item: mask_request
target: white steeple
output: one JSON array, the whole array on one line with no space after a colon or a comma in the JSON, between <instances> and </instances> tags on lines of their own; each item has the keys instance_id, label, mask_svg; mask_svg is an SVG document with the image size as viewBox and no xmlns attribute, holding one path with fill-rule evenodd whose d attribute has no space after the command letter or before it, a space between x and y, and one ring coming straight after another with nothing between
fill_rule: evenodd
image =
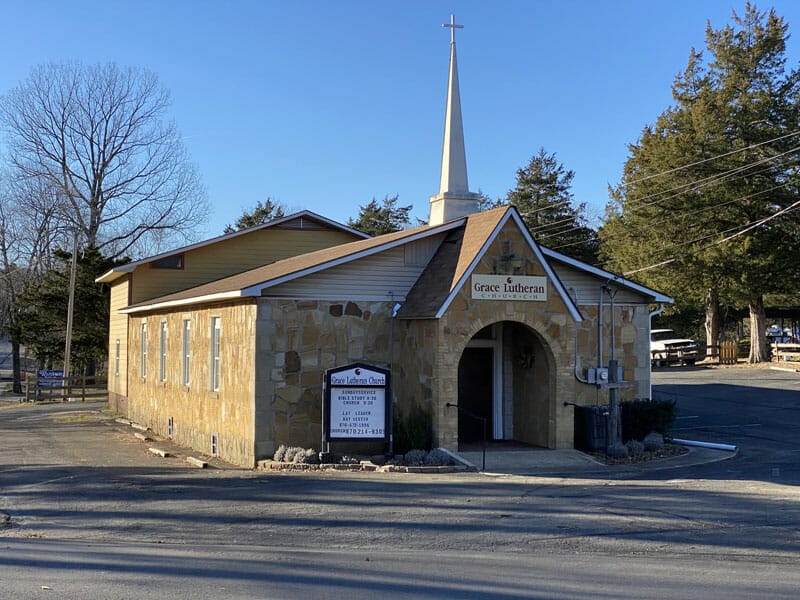
<instances>
[{"instance_id":1,"label":"white steeple","mask_svg":"<svg viewBox=\"0 0 800 600\"><path fill-rule=\"evenodd\" d=\"M455 23L454 15L451 15L450 23L441 25L451 29L450 59L443 142L439 193L430 198L430 209L429 224L434 225L479 211L479 195L469 191L462 119L456 54L455 29L464 27Z\"/></svg>"}]
</instances>

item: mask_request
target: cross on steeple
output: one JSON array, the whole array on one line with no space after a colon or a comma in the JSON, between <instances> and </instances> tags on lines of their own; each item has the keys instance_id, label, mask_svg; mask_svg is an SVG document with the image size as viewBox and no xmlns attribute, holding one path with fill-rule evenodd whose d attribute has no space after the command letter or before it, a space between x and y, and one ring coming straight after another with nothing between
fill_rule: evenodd
<instances>
[{"instance_id":1,"label":"cross on steeple","mask_svg":"<svg viewBox=\"0 0 800 600\"><path fill-rule=\"evenodd\" d=\"M451 29L450 58L445 116L439 193L431 197L429 224L435 225L479 211L479 195L469 191L459 86L456 54L455 29L464 27L455 23L455 17L451 14L450 23L441 26Z\"/></svg>"},{"instance_id":2,"label":"cross on steeple","mask_svg":"<svg viewBox=\"0 0 800 600\"><path fill-rule=\"evenodd\" d=\"M455 44L455 29L459 29L465 26L455 23L455 18L453 13L451 15L450 23L442 24L442 28L451 28L451 44Z\"/></svg>"}]
</instances>

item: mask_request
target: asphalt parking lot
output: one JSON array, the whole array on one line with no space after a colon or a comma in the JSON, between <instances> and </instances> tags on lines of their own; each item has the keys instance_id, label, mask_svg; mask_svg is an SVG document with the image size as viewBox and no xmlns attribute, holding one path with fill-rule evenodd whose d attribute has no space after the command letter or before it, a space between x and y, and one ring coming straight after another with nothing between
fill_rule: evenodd
<instances>
[{"instance_id":1,"label":"asphalt parking lot","mask_svg":"<svg viewBox=\"0 0 800 600\"><path fill-rule=\"evenodd\" d=\"M769 370L667 369L656 372L655 389L677 401L681 436L737 444L742 450L728 460L679 468L531 476L460 474L263 473L216 463L201 471L185 461L186 449L174 448L171 458L156 457L125 427L114 423L99 404L16 405L0 409L0 577L7 597L110 598L255 598L374 598L376 594L404 598L710 598L794 598L800 586L800 499L797 471L800 375Z\"/></svg>"}]
</instances>

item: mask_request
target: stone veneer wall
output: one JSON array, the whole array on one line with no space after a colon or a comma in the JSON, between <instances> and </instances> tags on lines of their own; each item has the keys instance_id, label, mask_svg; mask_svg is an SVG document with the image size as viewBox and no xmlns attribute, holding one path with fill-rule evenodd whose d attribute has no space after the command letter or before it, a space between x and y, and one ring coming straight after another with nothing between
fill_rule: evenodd
<instances>
[{"instance_id":1,"label":"stone veneer wall","mask_svg":"<svg viewBox=\"0 0 800 600\"><path fill-rule=\"evenodd\" d=\"M436 352L438 345L439 328L437 319L422 319L418 320L401 320L396 323L396 329L400 334L397 342L399 360L395 361L395 392L401 416L415 405L435 414L434 397L438 375L438 367L436 363Z\"/></svg>"},{"instance_id":2,"label":"stone veneer wall","mask_svg":"<svg viewBox=\"0 0 800 600\"><path fill-rule=\"evenodd\" d=\"M552 284L548 288L548 299L544 302L472 300L469 283L465 283L437 325L434 376L421 384L433 387L434 425L438 444L453 449L457 448L458 424L457 412L445 406L447 402L457 402L458 386L458 364L464 349L471 338L485 326L502 321L521 323L531 329L544 346L551 375L548 390L549 407L545 416L548 421L547 446L553 448L568 448L573 446L573 408L565 403L590 404L607 402L609 391L579 382L575 377L575 336L577 331L578 349L583 377L587 368L597 366L597 306L580 306L584 321L576 324ZM647 305L616 305L615 310L615 348L625 380L634 382L633 386L623 389L620 396L622 400L648 396L649 390L649 340L647 335L649 314ZM480 274L494 274L501 271L501 256L510 250L525 257L524 274L544 276L544 270L530 251L516 228L507 227L494 241L473 272ZM610 306L606 306L604 313L606 344L604 363L610 358Z\"/></svg>"},{"instance_id":3,"label":"stone veneer wall","mask_svg":"<svg viewBox=\"0 0 800 600\"><path fill-rule=\"evenodd\" d=\"M394 302L369 302L294 300L262 298L258 300L258 318L256 326L256 368L255 391L256 454L258 458L270 457L280 444L319 449L321 440L323 379L325 370L355 362L363 362L391 369L390 340L397 335L398 323L393 334L391 313Z\"/></svg>"},{"instance_id":4,"label":"stone veneer wall","mask_svg":"<svg viewBox=\"0 0 800 600\"><path fill-rule=\"evenodd\" d=\"M254 466L256 458L254 451L254 385L256 305L253 301L245 300L240 302L194 308L190 310L170 312L164 311L132 316L129 320L129 347L128 417L134 421L147 426L160 436L167 437L168 416L174 419L173 440L205 454L211 454L211 433L218 433L218 456L230 462L245 466ZM221 328L220 347L220 383L218 392L210 390L210 337L211 317L220 317ZM191 322L190 384L186 387L182 382L182 330L184 318ZM159 381L159 334L161 321L167 322L167 381ZM140 374L141 322L147 322L148 349L146 378Z\"/></svg>"}]
</instances>

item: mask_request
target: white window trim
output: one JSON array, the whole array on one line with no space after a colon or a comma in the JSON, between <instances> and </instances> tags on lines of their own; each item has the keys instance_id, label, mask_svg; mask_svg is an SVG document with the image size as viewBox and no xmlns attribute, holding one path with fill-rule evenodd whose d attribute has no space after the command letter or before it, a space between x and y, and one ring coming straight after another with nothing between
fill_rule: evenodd
<instances>
[{"instance_id":1,"label":"white window trim","mask_svg":"<svg viewBox=\"0 0 800 600\"><path fill-rule=\"evenodd\" d=\"M221 343L221 318L218 316L211 317L210 338L210 388L212 392L218 392L220 387Z\"/></svg>"},{"instance_id":2,"label":"white window trim","mask_svg":"<svg viewBox=\"0 0 800 600\"><path fill-rule=\"evenodd\" d=\"M159 334L159 382L167 382L167 357L168 335L167 321L163 319L160 323Z\"/></svg>"},{"instance_id":3,"label":"white window trim","mask_svg":"<svg viewBox=\"0 0 800 600\"><path fill-rule=\"evenodd\" d=\"M121 343L119 337L115 341L115 347L114 370L114 375L119 376L120 362Z\"/></svg>"},{"instance_id":4,"label":"white window trim","mask_svg":"<svg viewBox=\"0 0 800 600\"><path fill-rule=\"evenodd\" d=\"M147 376L147 347L148 343L147 336L147 324L146 320L142 320L140 326L140 377L144 380Z\"/></svg>"},{"instance_id":5,"label":"white window trim","mask_svg":"<svg viewBox=\"0 0 800 600\"><path fill-rule=\"evenodd\" d=\"M191 382L190 368L191 350L191 319L183 319L182 330L182 381L183 385L188 387Z\"/></svg>"}]
</instances>

